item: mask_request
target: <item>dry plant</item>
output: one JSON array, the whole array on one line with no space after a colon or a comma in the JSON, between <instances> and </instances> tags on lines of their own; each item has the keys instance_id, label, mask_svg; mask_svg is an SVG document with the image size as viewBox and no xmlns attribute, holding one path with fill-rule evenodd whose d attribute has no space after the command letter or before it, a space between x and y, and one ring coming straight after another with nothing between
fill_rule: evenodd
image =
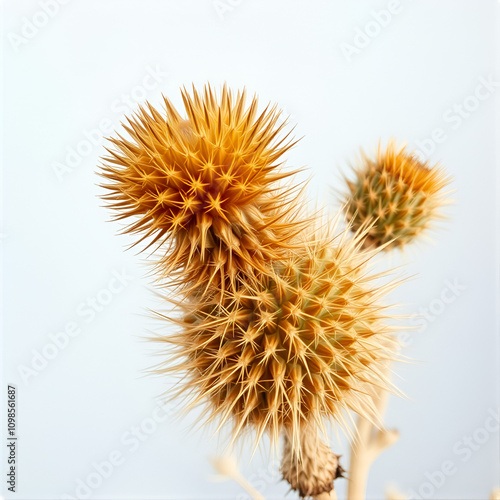
<instances>
[{"instance_id":1,"label":"dry plant","mask_svg":"<svg viewBox=\"0 0 500 500\"><path fill-rule=\"evenodd\" d=\"M448 202L444 188L452 181L442 167L430 165L419 160L416 154L407 151L406 147L398 148L394 140L390 140L385 151L380 142L376 158L370 158L362 150L361 159L354 169L354 180L345 179L347 187L344 203L344 209L353 229L367 226L367 233L363 247L378 248L385 251L402 247L417 240L435 221L441 218L440 208ZM375 424L363 415L359 415L356 427L357 433L352 443L349 471L348 500L365 499L368 476L371 465L381 452L398 441L399 435L398 430L388 430ZM374 399L380 418L384 415L388 397L387 391L379 390Z\"/></svg>"},{"instance_id":2,"label":"dry plant","mask_svg":"<svg viewBox=\"0 0 500 500\"><path fill-rule=\"evenodd\" d=\"M276 444L283 437L282 476L301 497L335 498L334 480L343 475L338 456L329 449L325 424L334 421L347 428L346 416L352 411L359 415L357 463L351 464L350 483L365 484L369 465L380 449L395 439L387 430L373 435L374 426L379 425L387 392L394 390L387 372L397 354L392 315L382 297L397 284L369 271L373 257L385 248L409 242L435 218L441 187L447 183L443 173L417 162L414 157L390 144L386 153L379 152L377 161L367 161L357 170L358 180L348 184L352 195L346 209L351 224L341 232L321 214L307 215L302 184L294 181L294 172L283 169L283 154L294 144L275 106L269 106L259 113L256 97L247 102L245 91L234 94L225 86L219 96L207 85L203 92L183 90L184 116L166 98L164 115L147 102L124 127L128 135L113 137L100 171L106 192L103 197L117 220L129 220L123 231L138 235L137 243L154 250L154 276L165 300L176 313L158 312L157 317L176 332L154 337L164 348L156 373L179 375L178 387L169 397L184 398L186 410L203 404L205 421L232 427L232 443L244 433L251 434L255 448L265 434ZM238 474L236 480L248 487Z\"/></svg>"},{"instance_id":3,"label":"dry plant","mask_svg":"<svg viewBox=\"0 0 500 500\"><path fill-rule=\"evenodd\" d=\"M441 218L440 207L448 202L442 189L452 181L441 166L432 166L427 162L422 162L415 153L409 152L405 146L398 148L395 141L391 139L385 151L380 143L376 157L370 158L362 149L361 158L353 168L354 176L352 180L346 179L348 190L345 200L345 212L353 230L370 225L365 244L369 246L382 247L386 249L404 246L414 241L437 220Z\"/></svg>"},{"instance_id":4,"label":"dry plant","mask_svg":"<svg viewBox=\"0 0 500 500\"><path fill-rule=\"evenodd\" d=\"M124 231L140 235L136 245L145 242L144 249L152 247L162 253L156 268L156 278L161 281L166 278L184 288L182 295L202 294L208 289L224 289L234 283L238 274L245 273L247 280L266 268L267 263L285 255L293 248L293 240L306 222L300 216L300 185L280 182L292 176L294 172L283 172L281 156L294 144L289 132L282 137L286 122L279 124L280 112L270 105L258 114L258 100L254 97L247 106L245 90L234 97L225 85L218 100L210 86L206 86L203 93L182 91L186 117L182 117L169 100L165 98L165 116L147 102L124 126L129 137L118 136L110 139L111 144L100 173L105 179L103 186L108 192L102 197L116 213L114 220L132 219Z\"/></svg>"}]
</instances>

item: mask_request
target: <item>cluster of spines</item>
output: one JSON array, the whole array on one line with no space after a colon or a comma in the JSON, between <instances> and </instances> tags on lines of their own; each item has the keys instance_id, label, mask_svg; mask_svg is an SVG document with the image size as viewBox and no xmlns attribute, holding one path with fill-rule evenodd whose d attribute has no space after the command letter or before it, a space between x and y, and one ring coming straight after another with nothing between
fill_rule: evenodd
<instances>
[{"instance_id":1,"label":"cluster of spines","mask_svg":"<svg viewBox=\"0 0 500 500\"><path fill-rule=\"evenodd\" d=\"M385 311L378 300L389 287L373 287L363 265L370 253L359 251L359 238L334 243L327 237L311 245L306 255L291 257L286 261L274 264L273 268L256 283L240 282L235 290L226 292L223 300L205 301L202 307L198 304L183 304L184 314L178 334L157 338L169 346L166 352L170 353L163 365L158 368L161 373L179 373L187 377L173 397L186 396L192 406L208 399L211 409L209 415L221 424L232 422L234 439L250 426L257 429L257 441L266 432L275 441L283 429L287 429L295 446L300 446L299 431L305 421L321 427L324 418L333 418L342 423L344 408L375 418L368 394L374 386L390 388L383 369L388 360L394 358L392 332L385 322Z\"/></svg>"},{"instance_id":2,"label":"cluster of spines","mask_svg":"<svg viewBox=\"0 0 500 500\"><path fill-rule=\"evenodd\" d=\"M233 423L234 439L249 427L258 429L256 443L265 432L275 440L284 428L292 435L293 447L300 446L299 430L305 421L322 427L323 417L342 419L343 408L371 416L373 409L369 395L371 386L388 386L382 367L392 355L391 329L384 324L384 309L377 301L387 288L372 286L363 266L370 253L359 252L360 237L333 242L329 234L309 236L302 234L309 223L301 214L300 187L289 182L293 172L282 172L280 158L294 144L288 135L279 140L283 127L275 107L268 107L258 115L255 97L247 108L245 91L234 96L225 86L219 99L208 85L203 94L181 92L187 117L183 118L166 98L166 117L148 104L125 126L130 138L116 137L101 170L107 192L104 198L117 213L116 219L133 219L125 231L141 235L140 241L159 250L156 268L160 282L167 278L176 293L168 298L184 313L176 322L179 332L157 339L169 345L168 354L158 372L183 374L179 392L190 398L190 406L209 400L209 419Z\"/></svg>"},{"instance_id":3,"label":"cluster of spines","mask_svg":"<svg viewBox=\"0 0 500 500\"><path fill-rule=\"evenodd\" d=\"M128 139L121 136L111 139L112 144L101 171L107 193L103 197L111 208L117 212L116 219L133 219L124 232L141 234L140 241L161 251L157 269L159 279L176 276L178 284L185 287L185 293L205 292L208 284L224 289L228 282L233 283L238 273L243 271L249 277L257 270L262 271L266 263L283 256L293 245L293 240L305 223L298 217L300 186L282 182L295 173L281 171L281 157L294 143L289 133L281 138L286 122L279 123L280 114L275 107L267 106L259 115L255 96L247 107L245 91L233 96L225 85L219 100L209 85L201 95L194 87L191 95L184 89L182 96L187 118L183 119L169 100L165 98L166 117L149 104L139 108L138 113L124 127L129 135Z\"/></svg>"},{"instance_id":4,"label":"cluster of spines","mask_svg":"<svg viewBox=\"0 0 500 500\"><path fill-rule=\"evenodd\" d=\"M362 151L361 161L354 169L354 180L346 180L348 189L344 206L348 220L353 230L357 231L361 228L368 228L365 245L388 248L393 247L401 247L413 241L436 220L440 218L439 208L444 204L443 189L451 180L439 166L432 166L427 162L423 162L414 154L407 151L406 147L398 148L394 141L390 141L385 151L380 144L376 158L370 158Z\"/></svg>"}]
</instances>

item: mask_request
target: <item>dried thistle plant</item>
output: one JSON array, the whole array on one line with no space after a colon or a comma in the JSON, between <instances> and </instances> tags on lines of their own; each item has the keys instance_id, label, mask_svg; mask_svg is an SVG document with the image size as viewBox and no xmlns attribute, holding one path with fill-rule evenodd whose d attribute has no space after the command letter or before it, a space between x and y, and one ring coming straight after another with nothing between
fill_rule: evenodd
<instances>
[{"instance_id":1,"label":"dried thistle plant","mask_svg":"<svg viewBox=\"0 0 500 500\"><path fill-rule=\"evenodd\" d=\"M437 220L441 218L440 207L448 202L444 189L452 180L441 166L429 166L429 163L420 161L415 154L408 152L405 147L397 148L395 141L391 140L384 152L380 144L376 159L368 158L363 151L360 165L354 168L355 180L346 180L349 191L344 200L344 209L353 229L365 228L367 234L363 246L387 251L417 241L428 228ZM357 433L352 443L349 470L348 499L365 498L368 475L371 465L381 452L396 442L399 437L398 431L393 429L377 428L373 421L359 414L356 427ZM372 398L381 418L384 414L388 399L388 392L379 388Z\"/></svg>"},{"instance_id":2,"label":"dried thistle plant","mask_svg":"<svg viewBox=\"0 0 500 500\"><path fill-rule=\"evenodd\" d=\"M333 489L333 481L339 473L338 459L320 439L326 419L344 423L343 410L353 410L372 422L378 418L373 398L380 390L392 390L385 369L394 356L393 329L385 324L389 315L380 299L395 283L382 285L367 272L367 263L377 250L361 250L366 231L360 230L350 239L346 230L334 238L334 229L306 230L315 218L303 216L301 186L292 183L292 172L281 171L282 156L293 144L288 134L280 138L285 124L278 124L279 112L271 106L258 115L255 97L247 107L244 91L234 96L225 85L219 98L208 85L203 93L182 91L186 117L182 117L166 98L166 116L147 103L125 127L130 138L114 138L100 173L105 179L105 201L115 211L117 220L132 219L124 231L139 235L138 242L156 250L155 272L159 282L171 291L165 298L182 314L180 318L159 317L175 323L178 332L155 338L166 346L164 362L156 369L159 374L179 374L182 378L174 397L186 397L188 408L205 402L207 420L232 426L234 442L244 431L253 431L256 445L265 433L275 442L284 434L283 475L300 494L322 497Z\"/></svg>"},{"instance_id":3,"label":"dried thistle plant","mask_svg":"<svg viewBox=\"0 0 500 500\"><path fill-rule=\"evenodd\" d=\"M443 190L451 181L442 168L419 160L415 154L407 151L406 147L398 148L392 139L384 151L380 143L376 158L369 158L362 150L361 161L354 168L354 180L346 180L348 191L345 200L345 211L354 231L362 227L370 226L365 243L368 246L402 247L413 241L441 217L439 209L446 201Z\"/></svg>"},{"instance_id":4,"label":"dried thistle plant","mask_svg":"<svg viewBox=\"0 0 500 500\"><path fill-rule=\"evenodd\" d=\"M294 450L298 452L300 427L303 422L313 422L321 426L323 417L342 418L342 409L350 409L372 418L374 413L367 403L366 392L368 386L387 386L384 366L393 356L391 328L386 325L387 312L379 299L395 284L377 285L373 276L367 274L365 264L370 252L360 252L357 245L360 241L348 239L344 233L336 241L329 237L310 242L303 255L291 256L285 261L276 261L257 283L240 279L233 291L226 291L221 302L218 293L213 301L204 299L177 304L184 311L183 319L174 321L180 326L179 333L158 338L169 345L168 356L160 370L164 373L182 373L184 382L177 395L187 395L193 404L209 399L211 406L210 419L218 418L220 425L231 421L235 438L249 425L256 429L257 440L266 432L276 441L283 427L289 431Z\"/></svg>"},{"instance_id":5,"label":"dried thistle plant","mask_svg":"<svg viewBox=\"0 0 500 500\"><path fill-rule=\"evenodd\" d=\"M109 139L113 145L104 161L101 174L105 179L104 187L108 192L103 197L116 214L115 220L133 219L124 232L140 234L139 242L147 241L146 247L159 248L162 254L156 270L158 279L175 279L189 294L196 290L203 293L211 284L223 290L233 282L240 271L250 276L265 268L265 263L282 256L293 246L292 241L305 223L297 214L300 209L300 185L281 183L296 172L282 172L282 156L294 143L289 133L281 137L286 122L279 123L280 114L275 107L269 105L258 115L255 96L247 106L245 90L235 96L224 86L220 98L208 84L201 94L194 87L191 96L185 89L182 94L186 116L182 117L169 100L165 98L166 116L147 103L123 126L130 136Z\"/></svg>"},{"instance_id":6,"label":"dried thistle plant","mask_svg":"<svg viewBox=\"0 0 500 500\"><path fill-rule=\"evenodd\" d=\"M284 434L283 475L301 495L332 491L334 478L339 477L338 459L320 439L318 432L325 434L324 419L344 423L343 410L353 410L373 422L378 418L371 396L381 390L392 390L384 369L395 356L392 329L386 323L388 313L380 300L396 283L380 285L377 277L368 274L366 262L375 252L359 250L363 235L350 239L346 230L335 238L328 234L311 236L302 253L273 263L257 283L240 279L234 290L225 292L222 301L219 294L210 302L206 295L200 300L176 304L184 313L182 319L174 321L180 328L177 334L170 334L156 339L167 345L164 362L158 368L159 373L181 375L179 388L172 398L186 396L188 409L200 403L209 403L208 421L216 420L220 428L227 423L233 427L233 441L245 431L253 430L255 446L265 433L276 443L280 434Z\"/></svg>"}]
</instances>

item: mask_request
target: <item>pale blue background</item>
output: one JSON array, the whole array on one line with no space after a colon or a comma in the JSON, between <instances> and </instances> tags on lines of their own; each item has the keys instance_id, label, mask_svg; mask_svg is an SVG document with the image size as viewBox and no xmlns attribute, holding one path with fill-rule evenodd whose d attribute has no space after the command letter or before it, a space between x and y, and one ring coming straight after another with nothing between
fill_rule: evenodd
<instances>
[{"instance_id":1,"label":"pale blue background","mask_svg":"<svg viewBox=\"0 0 500 500\"><path fill-rule=\"evenodd\" d=\"M84 149L85 134L99 138L98 125L118 124L129 107L121 94L143 95L159 106L162 91L180 106L179 85L228 82L233 89L244 86L285 109L303 140L288 154L288 166L307 166L313 176L308 197L335 204L329 186L339 186L340 173L362 145L373 151L379 138L394 136L412 146L441 127L448 137L431 155L432 162L440 160L455 177L456 204L447 211L452 220L428 243L380 264L380 268L407 262L406 275L420 275L394 293L391 299L407 304L400 310L411 315L433 304L442 314L414 333L405 353L419 363L398 366L399 385L409 399L391 399L386 423L401 430L401 441L382 455L373 467L368 489L370 499L381 499L386 485L394 483L403 491L417 491L448 461L453 462L455 472L424 498L485 500L499 482L498 433L480 434L490 412L498 411L498 219L495 130L495 106L499 92L481 102L477 110L454 130L449 110L472 94L482 77L498 80L495 29L499 6L495 0L403 0L398 14L349 62L340 49L373 19L373 12L388 8L390 0L356 1L222 0L229 8L221 18L212 0L70 0L25 43L15 48L26 21L41 13L41 1L4 0L3 5L3 217L1 226L3 263L3 384L16 383L19 395L19 494L8 498L46 499L74 493L76 482L92 472L92 463L107 460L111 452L121 453L125 461L95 490L92 498L152 498L229 499L244 498L237 484L211 482L212 468L207 458L217 453L217 440L188 430L193 416L179 421L170 417L136 449L130 431L138 424L150 425L155 399L166 387L163 380L140 376L153 362L151 346L139 340L154 323L144 317L146 308L156 306L140 257L123 250L130 238L114 236L119 226L105 222L108 216L97 197L95 166L103 151L101 145L92 145L78 166L58 180L53 164L65 161L68 147ZM32 359L68 322L76 322L83 330L36 376L23 383L18 367L30 364ZM240 461L244 473L268 498L283 498L288 488L269 474L266 459L258 455L249 463L250 447L245 447ZM97 295L106 302L110 296L103 290L122 269L133 277L94 318L88 311L86 299ZM457 281L467 288L442 308L437 301L447 287L446 280ZM474 433L482 442L465 462L463 437ZM158 80L145 79L149 69L159 66ZM345 498L345 481L338 481L339 498ZM341 441L335 448L346 456L347 446ZM151 89L141 94L143 82Z\"/></svg>"}]
</instances>

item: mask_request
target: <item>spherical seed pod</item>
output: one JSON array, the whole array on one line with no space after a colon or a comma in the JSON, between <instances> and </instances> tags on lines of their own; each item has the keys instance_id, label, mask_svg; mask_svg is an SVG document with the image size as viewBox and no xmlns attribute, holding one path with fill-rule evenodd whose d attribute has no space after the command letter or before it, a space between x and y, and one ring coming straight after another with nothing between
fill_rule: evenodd
<instances>
[{"instance_id":1,"label":"spherical seed pod","mask_svg":"<svg viewBox=\"0 0 500 500\"><path fill-rule=\"evenodd\" d=\"M181 373L178 389L171 397L186 396L189 406L202 402L208 403L207 414L221 425L229 421L232 425L234 440L246 429L255 429L256 443L266 433L276 442L281 431L286 431L296 456L300 456L301 428L308 422L321 427L324 417L343 421L342 409L350 409L374 419L370 391L377 387L389 387L384 368L388 361L394 358L393 328L386 325L387 312L379 299L391 285L376 285L366 271L365 263L373 251L359 251L359 238L349 239L344 232L337 240L313 238L304 253L274 264L258 281L249 283L240 278L234 290L226 291L222 299L200 301L183 304L184 317L176 322L181 327L178 333L157 338L168 345L165 362L157 368L160 373Z\"/></svg>"},{"instance_id":2,"label":"spherical seed pod","mask_svg":"<svg viewBox=\"0 0 500 500\"><path fill-rule=\"evenodd\" d=\"M355 175L353 180L347 180L348 192L345 199L344 209L353 231L357 231L361 228L368 228L364 245L388 248L401 247L413 241L435 221L440 217L439 209L445 203L443 190L451 181L442 168L435 166L430 166L428 162L423 162L414 154L407 151L406 147L398 148L392 139L384 151L380 145L375 159L367 157L362 151L360 163L353 169Z\"/></svg>"},{"instance_id":3,"label":"spherical seed pod","mask_svg":"<svg viewBox=\"0 0 500 500\"><path fill-rule=\"evenodd\" d=\"M279 257L292 246L292 241L304 222L296 215L299 208L298 187L281 183L295 172L281 172L281 156L294 144L288 135L280 137L286 123L279 123L280 112L270 105L258 115L256 97L247 106L245 90L234 97L225 85L219 98L210 86L206 86L203 93L182 91L186 116L182 117L169 100L165 99L166 117L149 104L141 107L124 128L130 136L109 139L113 146L105 158L101 173L105 180L103 186L108 192L102 197L117 213L115 220L132 219L125 232L140 234L143 241L160 249L161 255L158 267L159 279L176 276L179 284L188 287L191 291L213 285L222 289L240 272L253 273L270 260Z\"/></svg>"}]
</instances>

